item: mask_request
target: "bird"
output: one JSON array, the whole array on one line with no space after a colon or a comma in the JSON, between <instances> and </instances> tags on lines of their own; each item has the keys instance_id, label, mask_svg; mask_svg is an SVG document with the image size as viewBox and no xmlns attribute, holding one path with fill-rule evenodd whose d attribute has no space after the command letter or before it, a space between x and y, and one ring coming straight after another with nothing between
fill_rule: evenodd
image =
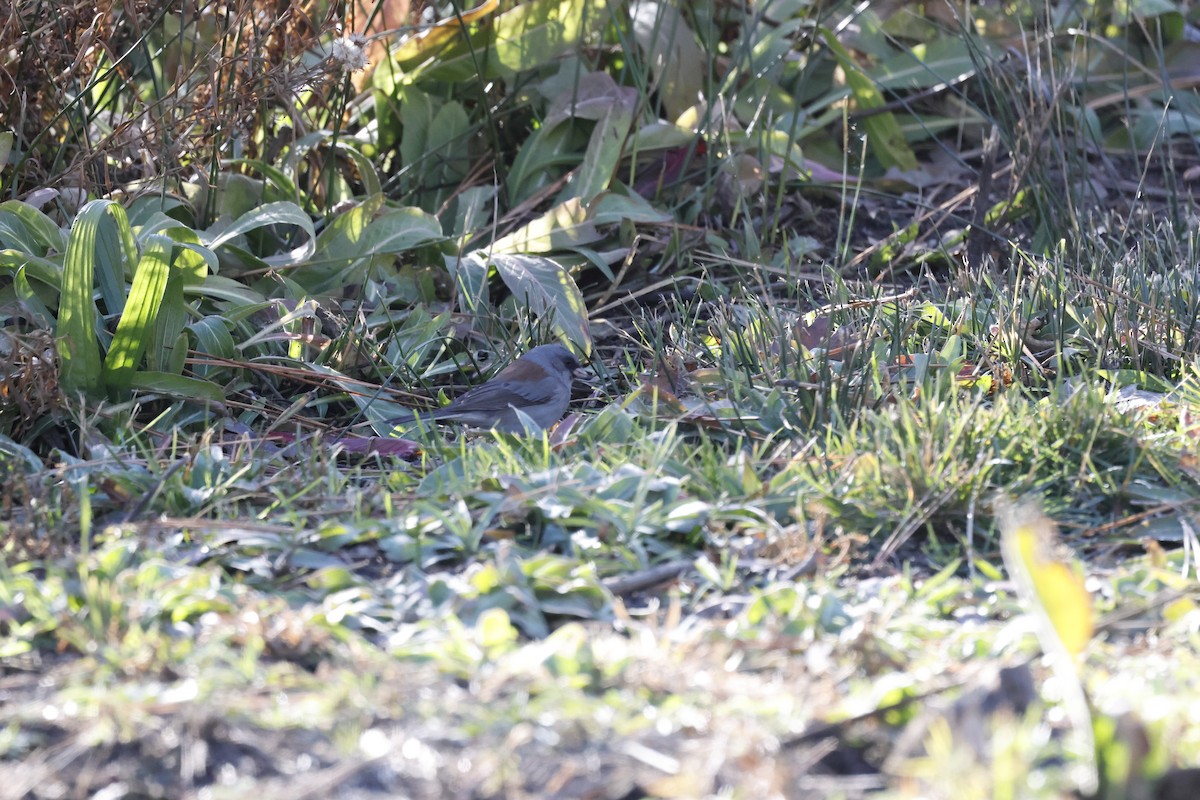
<instances>
[{"instance_id":1,"label":"bird","mask_svg":"<svg viewBox=\"0 0 1200 800\"><path fill-rule=\"evenodd\" d=\"M422 412L411 411L390 421L396 426L418 419L448 420L480 428L491 428L510 433L525 431L525 426L517 411L521 412L542 429L549 428L565 415L571 396L573 374L580 366L580 362L568 348L560 344L548 344L534 347L483 384L469 390L446 406Z\"/></svg>"}]
</instances>

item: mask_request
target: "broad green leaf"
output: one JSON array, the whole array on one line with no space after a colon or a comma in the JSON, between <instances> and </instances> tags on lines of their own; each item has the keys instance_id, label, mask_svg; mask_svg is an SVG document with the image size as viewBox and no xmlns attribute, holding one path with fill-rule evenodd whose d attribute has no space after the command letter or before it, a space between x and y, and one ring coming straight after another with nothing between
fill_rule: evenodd
<instances>
[{"instance_id":1,"label":"broad green leaf","mask_svg":"<svg viewBox=\"0 0 1200 800\"><path fill-rule=\"evenodd\" d=\"M655 207L642 196L634 194L626 195L610 192L602 195L594 200L588 207L588 219L593 225L614 224L625 222L649 224L669 224L672 219L670 214Z\"/></svg>"},{"instance_id":2,"label":"broad green leaf","mask_svg":"<svg viewBox=\"0 0 1200 800\"><path fill-rule=\"evenodd\" d=\"M154 322L148 364L151 370L178 374L182 372L187 352L187 340L183 330L190 317L184 296L185 284L191 282L192 273L180 265L179 255L195 255L182 248L176 248L176 260L169 272L164 290L161 309Z\"/></svg>"},{"instance_id":3,"label":"broad green leaf","mask_svg":"<svg viewBox=\"0 0 1200 800\"><path fill-rule=\"evenodd\" d=\"M737 90L732 107L737 118L758 128L757 120L774 119L772 127L786 130L798 141L816 130L825 130L825 126L817 129L813 114L818 106L801 111L798 101L776 82L764 77L751 77L746 80L745 85ZM686 111L676 120L676 124L689 129L699 129L706 124L706 107L698 106ZM813 120L812 124L807 126L789 122L799 111L801 120ZM842 100L850 94L847 89L841 88L835 96ZM841 108L832 110L837 114L841 113Z\"/></svg>"},{"instance_id":4,"label":"broad green leaf","mask_svg":"<svg viewBox=\"0 0 1200 800\"><path fill-rule=\"evenodd\" d=\"M408 68L436 58L450 46L460 41L464 27L481 21L496 11L499 6L498 0L485 0L479 5L439 21L420 33L405 40L391 54L391 60Z\"/></svg>"},{"instance_id":5,"label":"broad green leaf","mask_svg":"<svg viewBox=\"0 0 1200 800\"><path fill-rule=\"evenodd\" d=\"M101 209L97 206L96 219L100 224L96 239L96 257L95 266L97 283L106 314L115 315L123 313L127 290L126 272L132 269L138 258L138 249L124 209L112 201L92 201L96 203L105 203L102 210L111 223L103 224L104 217L100 216ZM89 203L85 209L93 204Z\"/></svg>"},{"instance_id":6,"label":"broad green leaf","mask_svg":"<svg viewBox=\"0 0 1200 800\"><path fill-rule=\"evenodd\" d=\"M215 251L218 258L220 268L234 275L242 275L246 273L255 272L261 274L268 272L271 268L268 263L239 244L228 242Z\"/></svg>"},{"instance_id":7,"label":"broad green leaf","mask_svg":"<svg viewBox=\"0 0 1200 800\"><path fill-rule=\"evenodd\" d=\"M334 145L337 151L348 157L356 166L359 179L362 181L364 194L369 197L383 192L381 179L373 161L355 146L343 140L337 140Z\"/></svg>"},{"instance_id":8,"label":"broad green leaf","mask_svg":"<svg viewBox=\"0 0 1200 800\"><path fill-rule=\"evenodd\" d=\"M145 233L160 232L159 227L182 227L190 230L177 217L170 216L169 212L176 211L187 217L191 217L191 207L188 201L178 195L161 193L147 193L138 196L127 202L125 206L131 226L134 230L136 236Z\"/></svg>"},{"instance_id":9,"label":"broad green leaf","mask_svg":"<svg viewBox=\"0 0 1200 800\"><path fill-rule=\"evenodd\" d=\"M186 243L180 243L177 248L174 262L174 266L181 271L184 284L189 285L201 285L216 268L217 262L215 254L207 248ZM167 235L178 243L176 237L169 232Z\"/></svg>"},{"instance_id":10,"label":"broad green leaf","mask_svg":"<svg viewBox=\"0 0 1200 800\"><path fill-rule=\"evenodd\" d=\"M386 58L372 73L371 88L371 99L375 107L376 125L373 130L375 137L375 147L378 152L386 152L394 150L403 133L403 127L400 122L400 113L403 107L400 97L401 90L407 86L398 64L390 58Z\"/></svg>"},{"instance_id":11,"label":"broad green leaf","mask_svg":"<svg viewBox=\"0 0 1200 800\"><path fill-rule=\"evenodd\" d=\"M182 375L188 357L189 335L182 330L170 347L163 348L163 365L165 369L165 374ZM160 315L161 322L165 315ZM170 288L170 282L168 288L168 297Z\"/></svg>"},{"instance_id":12,"label":"broad green leaf","mask_svg":"<svg viewBox=\"0 0 1200 800\"><path fill-rule=\"evenodd\" d=\"M642 155L646 151L665 150L689 146L697 140L697 134L693 131L681 127L675 124L659 121L655 121L641 127L633 134L629 149L635 157Z\"/></svg>"},{"instance_id":13,"label":"broad green leaf","mask_svg":"<svg viewBox=\"0 0 1200 800\"><path fill-rule=\"evenodd\" d=\"M184 290L186 294L225 301L236 307L241 307L262 304L266 302L266 297L260 293L235 280L219 275L209 275L202 284L196 285L185 283Z\"/></svg>"},{"instance_id":14,"label":"broad green leaf","mask_svg":"<svg viewBox=\"0 0 1200 800\"><path fill-rule=\"evenodd\" d=\"M273 195L268 190L268 181L240 173L224 172L218 175L217 190L214 200L216 205L211 209L219 220L237 219L249 213L268 202L283 200L299 202L294 196L286 195L282 197Z\"/></svg>"},{"instance_id":15,"label":"broad green leaf","mask_svg":"<svg viewBox=\"0 0 1200 800\"><path fill-rule=\"evenodd\" d=\"M436 105L430 97L416 87L403 87L398 93L400 120L403 130L400 146L402 168L399 175L403 186L413 189L427 189L417 195L414 202L424 208L438 208L465 175L470 158L468 141L473 125L462 105L455 100Z\"/></svg>"},{"instance_id":16,"label":"broad green leaf","mask_svg":"<svg viewBox=\"0 0 1200 800\"><path fill-rule=\"evenodd\" d=\"M1144 24L1146 20L1162 16L1181 17L1179 4L1170 0L1126 0L1113 4L1113 11L1112 24L1120 27L1124 27L1135 21L1140 21Z\"/></svg>"},{"instance_id":17,"label":"broad green leaf","mask_svg":"<svg viewBox=\"0 0 1200 800\"><path fill-rule=\"evenodd\" d=\"M222 317L228 321L232 326L250 327L257 331L259 325L251 319L261 312L278 313L278 300L270 300L253 303L231 303L222 309Z\"/></svg>"},{"instance_id":18,"label":"broad green leaf","mask_svg":"<svg viewBox=\"0 0 1200 800\"><path fill-rule=\"evenodd\" d=\"M466 188L457 195L455 209L453 233L459 240L460 246L478 231L486 229L492 218L496 203L497 185L480 185Z\"/></svg>"},{"instance_id":19,"label":"broad green leaf","mask_svg":"<svg viewBox=\"0 0 1200 800\"><path fill-rule=\"evenodd\" d=\"M22 465L26 474L32 475L45 472L46 466L33 451L0 433L0 453L5 464L14 466L18 464Z\"/></svg>"},{"instance_id":20,"label":"broad green leaf","mask_svg":"<svg viewBox=\"0 0 1200 800\"><path fill-rule=\"evenodd\" d=\"M612 265L623 261L629 255L629 248L620 248L604 251L598 251L588 247L581 246L573 248L573 252L558 254L556 259L566 267L573 272L587 267L595 267L610 280L615 280L615 276L612 270Z\"/></svg>"},{"instance_id":21,"label":"broad green leaf","mask_svg":"<svg viewBox=\"0 0 1200 800\"><path fill-rule=\"evenodd\" d=\"M400 151L402 164L405 169L413 169L413 165L418 164L428 151L429 132L433 123L434 109L432 101L426 93L413 86L403 86L396 96L399 103L399 116L403 131L400 142Z\"/></svg>"},{"instance_id":22,"label":"broad green leaf","mask_svg":"<svg viewBox=\"0 0 1200 800\"><path fill-rule=\"evenodd\" d=\"M381 193L382 186L374 165L350 142L329 130L318 130L303 136L290 145L286 158L286 173L292 186L297 185L304 167L312 163L309 158L310 154L324 146L326 150L317 154L314 158L335 163L338 155L344 156L355 164L368 196ZM347 185L338 170L335 193L326 197L327 205L334 205L342 199ZM298 196L294 196L297 203L302 199ZM324 181L329 177L322 173Z\"/></svg>"},{"instance_id":23,"label":"broad green leaf","mask_svg":"<svg viewBox=\"0 0 1200 800\"><path fill-rule=\"evenodd\" d=\"M213 251L199 244L199 234L164 215L150 217L141 234L144 238L152 230L156 230L176 243L164 295L163 305L153 325L149 364L152 370L181 373L186 355L186 341L181 339L182 330L190 317L184 297L185 286L198 287L203 285L210 274L218 269L218 258Z\"/></svg>"},{"instance_id":24,"label":"broad green leaf","mask_svg":"<svg viewBox=\"0 0 1200 800\"><path fill-rule=\"evenodd\" d=\"M540 253L592 243L602 238L588 218L587 212L577 198L572 198L551 208L541 216L514 232L494 242L489 250L493 253Z\"/></svg>"},{"instance_id":25,"label":"broad green leaf","mask_svg":"<svg viewBox=\"0 0 1200 800\"><path fill-rule=\"evenodd\" d=\"M494 19L495 40L493 45L498 67L490 77L501 77L544 65L581 43L585 33L602 30L607 18L606 4L597 0L534 0L515 7Z\"/></svg>"},{"instance_id":26,"label":"broad green leaf","mask_svg":"<svg viewBox=\"0 0 1200 800\"><path fill-rule=\"evenodd\" d=\"M138 240L151 234L158 234L171 235L167 232L177 229L190 233L194 238L195 243L200 244L199 237L192 228L185 225L178 220L159 210L148 210L143 208L139 218L130 216L131 225Z\"/></svg>"},{"instance_id":27,"label":"broad green leaf","mask_svg":"<svg viewBox=\"0 0 1200 800\"><path fill-rule=\"evenodd\" d=\"M388 208L373 220L364 233L362 243L368 254L398 254L412 249L441 241L445 239L441 224L436 216L414 207Z\"/></svg>"},{"instance_id":28,"label":"broad green leaf","mask_svg":"<svg viewBox=\"0 0 1200 800\"><path fill-rule=\"evenodd\" d=\"M223 358L233 358L237 355L234 341L229 330L229 323L225 318L215 315L209 315L188 325L186 329L195 335L197 342L196 348L198 352ZM208 369L207 365L196 370Z\"/></svg>"},{"instance_id":29,"label":"broad green leaf","mask_svg":"<svg viewBox=\"0 0 1200 800\"><path fill-rule=\"evenodd\" d=\"M520 637L519 631L512 624L508 613L502 608L488 608L481 613L475 623L475 634L476 640L488 658L495 659L515 649Z\"/></svg>"},{"instance_id":30,"label":"broad green leaf","mask_svg":"<svg viewBox=\"0 0 1200 800\"><path fill-rule=\"evenodd\" d=\"M219 260L213 251L203 246L199 235L195 230L180 223L164 214L159 213L149 218L143 228L137 231L138 237L144 237L154 233L158 233L169 237L182 247L176 256L176 266L182 267L189 273L188 282L194 283L202 281L211 273L215 274L219 268Z\"/></svg>"},{"instance_id":31,"label":"broad green leaf","mask_svg":"<svg viewBox=\"0 0 1200 800\"><path fill-rule=\"evenodd\" d=\"M294 337L287 333L281 334L277 332L302 319L310 319L316 317L317 303L311 299L298 303L296 308L288 312L277 320L263 328L245 341L237 345L238 351L243 351L261 342L276 339L290 339Z\"/></svg>"},{"instance_id":32,"label":"broad green leaf","mask_svg":"<svg viewBox=\"0 0 1200 800\"><path fill-rule=\"evenodd\" d=\"M470 155L468 141L472 128L472 123L464 107L459 102L447 102L435 113L427 141L428 151L418 163L424 175L422 183L427 187L433 187L432 196L437 200L425 207L438 208L466 175L469 167Z\"/></svg>"},{"instance_id":33,"label":"broad green leaf","mask_svg":"<svg viewBox=\"0 0 1200 800\"><path fill-rule=\"evenodd\" d=\"M307 289L307 293L327 292L346 285L360 284L369 277L365 271L379 256L385 256L384 263L392 264L394 255L419 247L445 240L439 219L415 207L385 208L383 195L375 195L332 221L318 240L317 250L310 263L289 272L290 277Z\"/></svg>"},{"instance_id":34,"label":"broad green leaf","mask_svg":"<svg viewBox=\"0 0 1200 800\"><path fill-rule=\"evenodd\" d=\"M454 281L459 308L463 312L472 316L488 314L491 309L489 284L488 279L490 271L485 254L480 251L476 251L461 258L446 256L447 270Z\"/></svg>"},{"instance_id":35,"label":"broad green leaf","mask_svg":"<svg viewBox=\"0 0 1200 800\"><path fill-rule=\"evenodd\" d=\"M774 130L764 130L758 138L760 162L773 162L786 169L804 173L806 169L803 153L797 143L798 138L792 131Z\"/></svg>"},{"instance_id":36,"label":"broad green leaf","mask_svg":"<svg viewBox=\"0 0 1200 800\"><path fill-rule=\"evenodd\" d=\"M317 130L301 136L289 145L286 155L285 164L285 171L294 181L301 173L301 168L310 152L319 147L319 145L332 137L332 132L324 130Z\"/></svg>"},{"instance_id":37,"label":"broad green leaf","mask_svg":"<svg viewBox=\"0 0 1200 800\"><path fill-rule=\"evenodd\" d=\"M62 281L62 266L46 259L32 256L13 250L0 251L0 274L14 274L18 271L24 271L28 277L38 281L47 286L53 288L56 292L61 289Z\"/></svg>"},{"instance_id":38,"label":"broad green leaf","mask_svg":"<svg viewBox=\"0 0 1200 800\"><path fill-rule=\"evenodd\" d=\"M135 269L127 303L120 319L104 364L104 381L108 388L122 393L128 390L134 372L150 342L152 326L161 307L168 274L171 268L171 260L174 243L170 238L155 234L146 239L142 255Z\"/></svg>"},{"instance_id":39,"label":"broad green leaf","mask_svg":"<svg viewBox=\"0 0 1200 800\"><path fill-rule=\"evenodd\" d=\"M696 37L676 5L652 0L639 0L631 4L630 12L635 40L648 59L653 76L652 88L660 95L668 120L675 121L687 109L701 102L708 70L706 58L696 41Z\"/></svg>"},{"instance_id":40,"label":"broad green leaf","mask_svg":"<svg viewBox=\"0 0 1200 800\"><path fill-rule=\"evenodd\" d=\"M86 203L73 222L64 261L63 280L56 334L60 342L61 380L64 391L69 395L81 392L89 396L96 395L100 387L102 368L97 332L97 311L93 296L97 273L110 285L120 279L120 286L110 286L105 294L118 298L109 309L110 313L119 313L124 304L122 252L132 260L136 257L136 247L123 209L111 201L97 200Z\"/></svg>"},{"instance_id":41,"label":"broad green leaf","mask_svg":"<svg viewBox=\"0 0 1200 800\"><path fill-rule=\"evenodd\" d=\"M28 243L28 248L20 248L33 255L45 256L64 252L67 244L67 234L49 217L39 210L25 203L17 201L4 201L0 206L0 243L13 248L13 243L5 241L5 231L10 230L24 242ZM9 215L16 218L21 225L13 224L12 220L4 220Z\"/></svg>"},{"instance_id":42,"label":"broad green leaf","mask_svg":"<svg viewBox=\"0 0 1200 800\"><path fill-rule=\"evenodd\" d=\"M939 38L927 44L918 44L879 63L872 73L878 87L886 89L920 90L943 84L960 81L977 73L982 49L985 54L991 55L991 46L984 40L977 38L969 43L961 36Z\"/></svg>"},{"instance_id":43,"label":"broad green leaf","mask_svg":"<svg viewBox=\"0 0 1200 800\"><path fill-rule=\"evenodd\" d=\"M661 224L671 221L668 214L655 208L639 196L628 196L604 192L586 207L575 197L551 208L541 216L516 231L494 242L488 251L492 253L545 253L557 250L578 249L603 238L595 226L602 224L615 224L626 222Z\"/></svg>"},{"instance_id":44,"label":"broad green leaf","mask_svg":"<svg viewBox=\"0 0 1200 800\"><path fill-rule=\"evenodd\" d=\"M496 268L500 276L514 296L518 304L524 305L540 317L550 317L551 325L566 338L586 352L590 352L591 342L586 307L579 289L568 271L552 259L540 256L495 254L488 259L488 263Z\"/></svg>"},{"instance_id":45,"label":"broad green leaf","mask_svg":"<svg viewBox=\"0 0 1200 800\"><path fill-rule=\"evenodd\" d=\"M133 374L131 385L133 389L209 403L222 403L226 400L223 388L208 381L175 374L146 371L140 371Z\"/></svg>"},{"instance_id":46,"label":"broad green leaf","mask_svg":"<svg viewBox=\"0 0 1200 800\"><path fill-rule=\"evenodd\" d=\"M19 252L42 256L46 254L47 248L41 243L37 241L31 230L17 217L13 214L0 209L0 247L14 250Z\"/></svg>"},{"instance_id":47,"label":"broad green leaf","mask_svg":"<svg viewBox=\"0 0 1200 800\"><path fill-rule=\"evenodd\" d=\"M603 0L530 0L494 17L465 37L459 25L441 35L436 47L415 52L403 43L393 56L406 81L434 81L449 82L487 80L510 77L516 73L543 66L581 43L585 35L602 30L606 24L607 8Z\"/></svg>"},{"instance_id":48,"label":"broad green leaf","mask_svg":"<svg viewBox=\"0 0 1200 800\"><path fill-rule=\"evenodd\" d=\"M187 329L195 338L195 350L202 359L205 355L220 359L233 359L237 357L235 343L229 329L229 324L224 318L214 315L209 315L188 325ZM221 364L211 364L195 363L192 369L199 378L209 378L224 368Z\"/></svg>"},{"instance_id":49,"label":"broad green leaf","mask_svg":"<svg viewBox=\"0 0 1200 800\"><path fill-rule=\"evenodd\" d=\"M506 184L511 202L520 203L530 198L535 192L554 181L562 173L578 164L576 133L570 126L558 125L550 127L540 127L521 145L506 175Z\"/></svg>"},{"instance_id":50,"label":"broad green leaf","mask_svg":"<svg viewBox=\"0 0 1200 800\"><path fill-rule=\"evenodd\" d=\"M262 201L265 193L260 185L256 191L253 184L246 183L247 176L224 171L217 180L221 195L218 199L218 213L240 216ZM274 187L279 196L288 198L298 205L304 201L301 192L287 172L281 168L256 159L235 158L221 162L223 168L245 166L263 175L269 185Z\"/></svg>"},{"instance_id":51,"label":"broad green leaf","mask_svg":"<svg viewBox=\"0 0 1200 800\"><path fill-rule=\"evenodd\" d=\"M862 124L868 135L867 145L881 165L889 169L894 167L904 171L912 171L918 168L916 158L907 143L894 115L890 112L874 113L864 118ZM822 28L822 37L841 67L859 108L865 110L878 109L886 104L874 80L861 69L838 39L833 31Z\"/></svg>"},{"instance_id":52,"label":"broad green leaf","mask_svg":"<svg viewBox=\"0 0 1200 800\"><path fill-rule=\"evenodd\" d=\"M317 239L313 260L325 267L332 258L347 265L351 260L363 255L362 241L369 224L383 206L384 198L382 194L376 194L330 220Z\"/></svg>"},{"instance_id":53,"label":"broad green leaf","mask_svg":"<svg viewBox=\"0 0 1200 800\"><path fill-rule=\"evenodd\" d=\"M813 19L810 13L802 13L779 19L776 23L755 26L749 33L749 46L735 50L735 68L723 77L722 96L728 96L746 81L758 76L769 82L778 83L784 69L792 59L796 42L802 37L810 35ZM778 8L780 3L771 4L770 9Z\"/></svg>"},{"instance_id":54,"label":"broad green leaf","mask_svg":"<svg viewBox=\"0 0 1200 800\"><path fill-rule=\"evenodd\" d=\"M558 96L550 107L544 124L548 127L573 119L595 120L596 124L592 132L584 158L576 169L561 198L578 197L586 203L608 187L624 152L625 143L631 128L638 95L635 89L618 86L607 73L595 72L582 75L571 92Z\"/></svg>"},{"instance_id":55,"label":"broad green leaf","mask_svg":"<svg viewBox=\"0 0 1200 800\"><path fill-rule=\"evenodd\" d=\"M258 228L275 225L290 225L298 227L306 234L306 240L304 244L287 253L269 256L261 259L267 265L278 266L299 263L314 253L316 235L312 220L299 206L289 202L273 202L259 207L241 216L238 220L215 236L208 240L207 246L215 251L239 236Z\"/></svg>"},{"instance_id":56,"label":"broad green leaf","mask_svg":"<svg viewBox=\"0 0 1200 800\"><path fill-rule=\"evenodd\" d=\"M567 82L556 77L553 86L560 86L541 125L521 147L506 177L511 201L519 203L569 169L575 168L570 181L559 198L579 197L586 202L608 188L624 152L637 102L637 91L617 85L605 72L590 72ZM571 120L593 120L595 124L581 162L576 152L582 145L576 126L564 125Z\"/></svg>"},{"instance_id":57,"label":"broad green leaf","mask_svg":"<svg viewBox=\"0 0 1200 800\"><path fill-rule=\"evenodd\" d=\"M291 271L287 274L279 274L273 277L281 288L281 299L288 301L294 301L298 303L309 300L311 293L308 289L297 282L290 277Z\"/></svg>"},{"instance_id":58,"label":"broad green leaf","mask_svg":"<svg viewBox=\"0 0 1200 800\"><path fill-rule=\"evenodd\" d=\"M13 276L14 291L23 308L43 329L48 330L53 329L55 321L53 315L31 286L26 276L26 270L22 266Z\"/></svg>"}]
</instances>

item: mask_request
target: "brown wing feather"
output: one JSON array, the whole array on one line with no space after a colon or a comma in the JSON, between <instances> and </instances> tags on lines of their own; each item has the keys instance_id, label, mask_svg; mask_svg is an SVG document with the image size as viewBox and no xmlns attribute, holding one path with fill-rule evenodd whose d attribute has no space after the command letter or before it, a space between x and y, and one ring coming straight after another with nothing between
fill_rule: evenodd
<instances>
[{"instance_id":1,"label":"brown wing feather","mask_svg":"<svg viewBox=\"0 0 1200 800\"><path fill-rule=\"evenodd\" d=\"M512 403L513 395L517 395L531 405L547 402L554 397L556 386L555 382L542 380L549 374L542 367L527 362L517 361L505 368L490 381L468 391L454 400L450 405L445 407L445 411L478 410L499 411L508 408Z\"/></svg>"}]
</instances>

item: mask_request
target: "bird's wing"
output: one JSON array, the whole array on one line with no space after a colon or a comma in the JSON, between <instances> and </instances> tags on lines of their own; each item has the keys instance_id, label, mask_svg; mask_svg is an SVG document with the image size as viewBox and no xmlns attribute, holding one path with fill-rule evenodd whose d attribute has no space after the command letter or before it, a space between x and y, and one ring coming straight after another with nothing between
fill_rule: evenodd
<instances>
[{"instance_id":1,"label":"bird's wing","mask_svg":"<svg viewBox=\"0 0 1200 800\"><path fill-rule=\"evenodd\" d=\"M500 372L489 381L466 392L445 408L449 410L471 409L500 411L514 404L514 395L528 405L536 405L552 401L559 387L552 374L543 367L527 359L518 359Z\"/></svg>"},{"instance_id":2,"label":"bird's wing","mask_svg":"<svg viewBox=\"0 0 1200 800\"><path fill-rule=\"evenodd\" d=\"M532 406L550 402L554 399L556 386L552 381L541 381L534 383L516 383L504 380L496 379L472 389L457 398L449 406L443 407L448 411L472 410L489 411L502 411L512 405L525 406Z\"/></svg>"}]
</instances>

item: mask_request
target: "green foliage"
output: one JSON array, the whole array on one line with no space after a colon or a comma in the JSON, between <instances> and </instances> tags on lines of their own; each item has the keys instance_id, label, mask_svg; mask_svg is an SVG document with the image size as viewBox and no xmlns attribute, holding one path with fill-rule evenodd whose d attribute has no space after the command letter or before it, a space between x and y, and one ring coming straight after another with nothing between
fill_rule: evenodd
<instances>
[{"instance_id":1,"label":"green foliage","mask_svg":"<svg viewBox=\"0 0 1200 800\"><path fill-rule=\"evenodd\" d=\"M1093 763L1097 797L1150 796L1200 753L1195 698L1196 409L1200 399L1196 234L1185 186L1197 118L1187 13L1165 3L921 7L846 4L548 0L425 5L442 19L395 18L398 3L201 3L188 15L142 3L89 10L18 0L0 35L16 66L0 78L0 282L0 648L8 680L0 758L23 762L17 794L96 794L92 754L130 794L183 796L228 780L233 794L264 791L242 764L305 758L340 790L428 796L760 796L768 785L801 795L847 764L896 797L1053 797L1081 790L1075 768ZM393 430L399 412L486 379L533 342L569 340L596 373L560 427L543 435ZM1036 497L1074 557L1004 543L1001 493ZM1063 640L1073 663L1046 692L1042 651ZM304 766L268 777L279 796L311 791ZM382 32L371 75L356 31ZM1069 622L1095 607L1097 628ZM29 86L4 92L7 73Z\"/></svg>"}]
</instances>

